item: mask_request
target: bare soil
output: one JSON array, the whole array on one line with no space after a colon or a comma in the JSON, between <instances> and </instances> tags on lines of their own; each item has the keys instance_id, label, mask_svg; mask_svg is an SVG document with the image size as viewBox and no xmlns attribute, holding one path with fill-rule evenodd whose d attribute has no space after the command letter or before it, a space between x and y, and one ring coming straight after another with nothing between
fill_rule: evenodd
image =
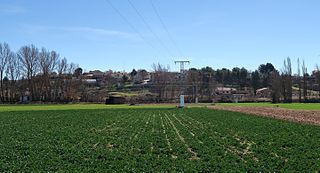
<instances>
[{"instance_id":1,"label":"bare soil","mask_svg":"<svg viewBox=\"0 0 320 173\"><path fill-rule=\"evenodd\" d=\"M237 106L208 106L208 108L212 109L221 110L225 110L229 111L245 113L255 115L261 116L270 117L277 119L285 120L302 123L305 124L320 125L320 111L297 110L292 110L276 107L257 107Z\"/></svg>"}]
</instances>

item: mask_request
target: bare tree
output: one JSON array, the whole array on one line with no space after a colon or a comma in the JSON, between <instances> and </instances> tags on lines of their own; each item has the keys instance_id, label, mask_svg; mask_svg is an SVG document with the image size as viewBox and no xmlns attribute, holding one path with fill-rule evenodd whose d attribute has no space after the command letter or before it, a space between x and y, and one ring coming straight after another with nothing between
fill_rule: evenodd
<instances>
[{"instance_id":1,"label":"bare tree","mask_svg":"<svg viewBox=\"0 0 320 173\"><path fill-rule=\"evenodd\" d=\"M302 98L302 92L301 87L302 89L301 76L301 67L300 60L298 57L297 63L298 67L297 68L297 78L299 90L299 101L301 104Z\"/></svg>"},{"instance_id":2,"label":"bare tree","mask_svg":"<svg viewBox=\"0 0 320 173\"><path fill-rule=\"evenodd\" d=\"M16 97L16 95L18 91L17 81L20 79L21 75L21 64L16 54L14 54L9 58L7 67L6 74L8 76L10 83L10 102L13 102L17 100Z\"/></svg>"},{"instance_id":3,"label":"bare tree","mask_svg":"<svg viewBox=\"0 0 320 173\"><path fill-rule=\"evenodd\" d=\"M316 80L318 88L318 96L320 99L320 68L318 64L316 66L316 73L315 71Z\"/></svg>"},{"instance_id":4,"label":"bare tree","mask_svg":"<svg viewBox=\"0 0 320 173\"><path fill-rule=\"evenodd\" d=\"M154 64L152 65L153 71L153 80L154 88L156 92L157 94L158 92L158 101L160 101L164 98L167 87L170 81L171 76L169 74L169 67L166 67L158 63L159 64Z\"/></svg>"},{"instance_id":5,"label":"bare tree","mask_svg":"<svg viewBox=\"0 0 320 173\"><path fill-rule=\"evenodd\" d=\"M308 89L308 83L307 85L308 79L307 81L308 75L307 68L305 64L305 61L303 60L302 68L303 78L303 93L304 101L306 102L308 99L307 91Z\"/></svg>"},{"instance_id":6,"label":"bare tree","mask_svg":"<svg viewBox=\"0 0 320 173\"><path fill-rule=\"evenodd\" d=\"M6 43L0 43L0 88L1 92L0 99L1 102L4 102L4 84L3 82L5 70L6 70L9 58L12 56L13 56L13 54L10 49L9 45Z\"/></svg>"},{"instance_id":7,"label":"bare tree","mask_svg":"<svg viewBox=\"0 0 320 173\"><path fill-rule=\"evenodd\" d=\"M282 73L283 83L283 90L284 102L292 103L292 70L291 59L289 57L285 60L284 61L284 68Z\"/></svg>"},{"instance_id":8,"label":"bare tree","mask_svg":"<svg viewBox=\"0 0 320 173\"><path fill-rule=\"evenodd\" d=\"M53 72L56 68L59 58L59 54L58 54L54 51L49 52L44 48L43 47L39 55L40 59L40 73L47 75L48 75Z\"/></svg>"},{"instance_id":9,"label":"bare tree","mask_svg":"<svg viewBox=\"0 0 320 173\"><path fill-rule=\"evenodd\" d=\"M200 81L199 83L200 79L201 81L200 77L200 73L197 69L193 68L191 69L189 69L187 73L187 79L189 84L191 84L192 88L191 87L192 93L192 97L194 102L198 101L197 100L198 94L197 94L200 87L199 86Z\"/></svg>"},{"instance_id":10,"label":"bare tree","mask_svg":"<svg viewBox=\"0 0 320 173\"><path fill-rule=\"evenodd\" d=\"M18 56L21 62L23 71L26 78L28 82L28 88L31 93L32 99L36 95L36 91L34 78L39 70L39 50L33 45L29 45L31 46L25 46L21 47L18 53Z\"/></svg>"},{"instance_id":11,"label":"bare tree","mask_svg":"<svg viewBox=\"0 0 320 173\"><path fill-rule=\"evenodd\" d=\"M56 68L58 62L59 56L55 51L51 51L51 52L48 51L44 48L43 47L41 51L39 54L39 59L40 63L39 64L40 66L41 82L40 86L41 90L41 100L50 100L51 98L51 86L50 79L51 75L54 71Z\"/></svg>"},{"instance_id":12,"label":"bare tree","mask_svg":"<svg viewBox=\"0 0 320 173\"><path fill-rule=\"evenodd\" d=\"M272 83L272 102L274 103L278 103L280 102L281 94L281 90L282 86L281 77L278 71L276 70L275 69L272 73L271 79Z\"/></svg>"},{"instance_id":13,"label":"bare tree","mask_svg":"<svg viewBox=\"0 0 320 173\"><path fill-rule=\"evenodd\" d=\"M58 70L58 75L61 76L67 72L68 64L67 60L68 59L64 58L58 61L58 63L57 72Z\"/></svg>"},{"instance_id":14,"label":"bare tree","mask_svg":"<svg viewBox=\"0 0 320 173\"><path fill-rule=\"evenodd\" d=\"M20 96L29 91L30 95L33 100L50 101L56 101L71 100L76 97L80 87L82 85L80 76L82 72L78 72L75 79L74 73L78 65L72 63L68 63L66 57L60 60L58 52L52 51L47 51L44 47L40 50L33 45L30 45L21 47L17 53L12 53L7 43L0 43L0 102L8 101L13 102L19 100L19 94Z\"/></svg>"},{"instance_id":15,"label":"bare tree","mask_svg":"<svg viewBox=\"0 0 320 173\"><path fill-rule=\"evenodd\" d=\"M214 77L215 72L214 71L212 68L207 66L208 67L203 68L200 70L199 71L200 74L199 79L200 91L201 95L200 95L202 100L206 99L205 100L210 102L212 101L214 96L215 96L215 91L216 87Z\"/></svg>"},{"instance_id":16,"label":"bare tree","mask_svg":"<svg viewBox=\"0 0 320 173\"><path fill-rule=\"evenodd\" d=\"M61 101L63 99L64 95L64 78L67 71L68 66L67 59L65 58L58 60L57 69L57 73L58 73L55 81L54 92L54 100L59 101Z\"/></svg>"},{"instance_id":17,"label":"bare tree","mask_svg":"<svg viewBox=\"0 0 320 173\"><path fill-rule=\"evenodd\" d=\"M81 82L78 80L72 78L74 72L79 66L73 63L69 63L71 64L67 64L67 74L65 74L64 89L65 97L64 99L68 101L74 101L72 100L76 99L78 90L79 90Z\"/></svg>"}]
</instances>

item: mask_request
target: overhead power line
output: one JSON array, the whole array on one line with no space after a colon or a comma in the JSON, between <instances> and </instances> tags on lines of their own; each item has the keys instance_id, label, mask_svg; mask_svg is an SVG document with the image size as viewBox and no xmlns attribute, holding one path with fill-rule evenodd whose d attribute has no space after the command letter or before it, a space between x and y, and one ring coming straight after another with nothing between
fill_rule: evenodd
<instances>
[{"instance_id":1,"label":"overhead power line","mask_svg":"<svg viewBox=\"0 0 320 173\"><path fill-rule=\"evenodd\" d=\"M126 17L126 16L121 13L120 10L119 10L112 4L110 0L106 0L106 1L119 16L129 25L134 32L136 32L139 37L143 40L153 49L157 52L161 53L162 54L163 54L160 50L155 47L151 42L146 39L146 37L144 37L142 33L137 29L136 28Z\"/></svg>"},{"instance_id":2,"label":"overhead power line","mask_svg":"<svg viewBox=\"0 0 320 173\"><path fill-rule=\"evenodd\" d=\"M153 4L153 0L150 0L150 1L152 8L154 11L162 26L166 32L169 38L177 50L181 57L184 57L182 52L177 43L173 38L168 29L166 25L162 19L159 12L158 11L154 3Z\"/></svg>"},{"instance_id":3,"label":"overhead power line","mask_svg":"<svg viewBox=\"0 0 320 173\"><path fill-rule=\"evenodd\" d=\"M127 0L132 8L133 8L136 13L140 18L145 25L146 25L148 29L154 36L166 51L172 56L174 56L174 55L170 50L160 38L154 31L152 28L145 19L139 11L131 1L132 0Z\"/></svg>"}]
</instances>

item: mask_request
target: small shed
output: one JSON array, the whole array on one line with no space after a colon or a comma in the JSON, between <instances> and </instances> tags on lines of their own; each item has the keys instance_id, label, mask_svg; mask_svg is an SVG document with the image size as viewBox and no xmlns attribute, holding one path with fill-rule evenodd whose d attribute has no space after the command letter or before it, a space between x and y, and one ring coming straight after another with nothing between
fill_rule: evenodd
<instances>
[{"instance_id":1,"label":"small shed","mask_svg":"<svg viewBox=\"0 0 320 173\"><path fill-rule=\"evenodd\" d=\"M20 103L25 104L27 104L31 102L32 100L31 93L28 91L27 91L22 95L20 97Z\"/></svg>"},{"instance_id":2,"label":"small shed","mask_svg":"<svg viewBox=\"0 0 320 173\"><path fill-rule=\"evenodd\" d=\"M104 103L109 104L125 104L126 103L126 99L124 97L110 96L106 99L106 102Z\"/></svg>"}]
</instances>

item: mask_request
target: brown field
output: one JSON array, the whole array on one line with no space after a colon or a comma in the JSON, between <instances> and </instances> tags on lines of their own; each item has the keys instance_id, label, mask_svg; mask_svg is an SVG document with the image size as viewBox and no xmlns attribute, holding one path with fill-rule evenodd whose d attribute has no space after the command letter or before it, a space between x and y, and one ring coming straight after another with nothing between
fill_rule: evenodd
<instances>
[{"instance_id":1,"label":"brown field","mask_svg":"<svg viewBox=\"0 0 320 173\"><path fill-rule=\"evenodd\" d=\"M255 115L261 116L270 117L277 119L285 120L307 124L320 125L320 111L318 110L292 110L283 108L275 107L266 107L236 106L225 106L217 105L215 106L209 106L208 108L212 109L221 110L225 110L229 111L245 113Z\"/></svg>"}]
</instances>

